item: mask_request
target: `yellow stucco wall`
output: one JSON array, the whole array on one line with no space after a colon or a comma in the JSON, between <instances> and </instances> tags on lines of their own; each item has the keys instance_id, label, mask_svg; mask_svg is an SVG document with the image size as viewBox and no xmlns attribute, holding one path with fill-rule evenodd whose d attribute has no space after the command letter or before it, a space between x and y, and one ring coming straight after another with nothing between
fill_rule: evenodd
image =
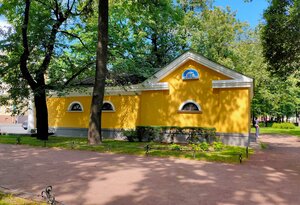
<instances>
[{"instance_id":1,"label":"yellow stucco wall","mask_svg":"<svg viewBox=\"0 0 300 205\"><path fill-rule=\"evenodd\" d=\"M249 88L232 88L230 89L219 89L220 94L219 107L220 111L218 116L219 122L217 128L218 132L231 133L242 133L247 134L250 130L250 102L249 95L250 97Z\"/></svg>"},{"instance_id":2,"label":"yellow stucco wall","mask_svg":"<svg viewBox=\"0 0 300 205\"><path fill-rule=\"evenodd\" d=\"M82 97L52 97L47 99L48 108L49 112L49 127L69 127L86 128L88 127L90 110L91 101L91 97L87 96ZM105 96L105 101L109 101L112 102L116 110L115 112L103 112L102 117L102 128L134 128L138 124L139 116L138 118L139 104L139 96ZM67 111L70 104L75 101L80 102L83 107L83 112L69 112Z\"/></svg>"},{"instance_id":3,"label":"yellow stucco wall","mask_svg":"<svg viewBox=\"0 0 300 205\"><path fill-rule=\"evenodd\" d=\"M216 107L218 107L218 94L213 91L212 84L212 80L229 79L227 77L209 69L195 62L190 60L178 68L159 82L168 82L170 90L163 97L159 97L158 91L151 91L142 94L141 115L146 117L141 118L141 124L144 125L155 123L157 125L164 125L168 126L172 125L181 126L195 126L214 127L217 122L217 117L214 113L216 112ZM202 112L201 114L191 114L178 112L180 105L187 100L193 100L201 106ZM198 71L199 75L199 79L195 80L182 80L182 73L188 68L192 68ZM151 101L155 101L157 106L151 109L145 102L149 102L149 96L153 96ZM151 115L151 112L156 110L158 111L158 115ZM159 106L163 104L163 108Z\"/></svg>"},{"instance_id":4,"label":"yellow stucco wall","mask_svg":"<svg viewBox=\"0 0 300 205\"><path fill-rule=\"evenodd\" d=\"M249 122L249 88L218 89L212 89L212 80L225 80L229 78L193 61L188 61L159 82L168 82L170 90L168 91L151 91L143 92L141 96L141 125L160 125L169 126L173 125L180 126L192 126L215 127L218 132L245 133L249 132L248 126ZM203 112L194 114L178 112L180 105L187 100L192 100L199 104ZM192 68L197 70L200 76L198 80L182 80L182 73L188 68Z\"/></svg>"},{"instance_id":5,"label":"yellow stucco wall","mask_svg":"<svg viewBox=\"0 0 300 205\"><path fill-rule=\"evenodd\" d=\"M169 91L143 91L141 95L115 96L106 96L105 100L113 103L116 109L116 112L103 113L102 128L133 128L138 125L153 125L176 126L192 126L215 127L217 132L242 133L249 133L250 115L250 88L242 88L212 89L212 80L225 80L230 78L208 68L193 61L189 60L159 82L169 82ZM69 127L88 128L91 97L65 97L55 98L53 97L48 99L49 115L49 125L55 127ZM187 100L192 100L196 102L201 106L202 112L195 114L178 112L180 105ZM192 68L197 70L200 77L196 80L182 80L182 73L188 68ZM78 113L67 112L68 106L72 101L78 101L84 106L84 112Z\"/></svg>"},{"instance_id":6,"label":"yellow stucco wall","mask_svg":"<svg viewBox=\"0 0 300 205\"><path fill-rule=\"evenodd\" d=\"M48 111L48 116L49 126L52 127L69 127L84 128L88 127L91 101L91 97L87 96L88 97L52 97L47 99ZM82 104L83 108L83 112L68 112L68 108L70 104L75 101L79 102Z\"/></svg>"}]
</instances>

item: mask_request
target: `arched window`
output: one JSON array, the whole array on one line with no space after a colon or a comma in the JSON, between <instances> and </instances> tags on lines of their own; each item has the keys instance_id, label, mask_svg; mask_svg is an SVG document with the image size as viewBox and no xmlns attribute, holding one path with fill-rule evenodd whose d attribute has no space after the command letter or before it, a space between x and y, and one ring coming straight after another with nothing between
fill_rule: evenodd
<instances>
[{"instance_id":1,"label":"arched window","mask_svg":"<svg viewBox=\"0 0 300 205\"><path fill-rule=\"evenodd\" d=\"M179 106L179 111L182 112L193 112L197 113L201 112L201 108L199 104L191 100L189 100L181 104L180 108Z\"/></svg>"},{"instance_id":2,"label":"arched window","mask_svg":"<svg viewBox=\"0 0 300 205\"><path fill-rule=\"evenodd\" d=\"M185 70L182 74L182 79L184 80L199 79L199 72L198 74L197 70L189 68L190 69Z\"/></svg>"},{"instance_id":3,"label":"arched window","mask_svg":"<svg viewBox=\"0 0 300 205\"><path fill-rule=\"evenodd\" d=\"M114 106L111 102L105 101L104 100L102 107L102 111L107 112L114 112L115 110Z\"/></svg>"},{"instance_id":4,"label":"arched window","mask_svg":"<svg viewBox=\"0 0 300 205\"><path fill-rule=\"evenodd\" d=\"M69 105L68 110L68 111L73 112L83 112L83 107L80 102L73 102Z\"/></svg>"}]
</instances>

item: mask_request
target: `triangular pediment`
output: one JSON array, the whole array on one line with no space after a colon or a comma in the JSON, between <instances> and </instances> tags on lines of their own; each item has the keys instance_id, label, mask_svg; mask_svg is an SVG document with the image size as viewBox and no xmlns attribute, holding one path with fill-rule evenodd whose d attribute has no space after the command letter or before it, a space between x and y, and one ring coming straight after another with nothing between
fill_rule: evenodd
<instances>
[{"instance_id":1,"label":"triangular pediment","mask_svg":"<svg viewBox=\"0 0 300 205\"><path fill-rule=\"evenodd\" d=\"M149 83L157 83L164 78L188 61L191 60L203 65L212 70L219 73L232 79L233 80L227 80L230 81L234 80L238 81L249 82L253 82L253 79L227 68L206 58L203 56L193 52L189 51L182 55L177 58L169 64L162 69L156 73L151 77L144 82Z\"/></svg>"}]
</instances>

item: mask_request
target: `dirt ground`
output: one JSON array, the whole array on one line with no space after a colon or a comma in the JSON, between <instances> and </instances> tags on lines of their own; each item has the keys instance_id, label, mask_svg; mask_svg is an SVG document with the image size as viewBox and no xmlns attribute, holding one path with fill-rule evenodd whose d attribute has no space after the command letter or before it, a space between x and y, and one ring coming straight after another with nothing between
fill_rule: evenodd
<instances>
[{"instance_id":1,"label":"dirt ground","mask_svg":"<svg viewBox=\"0 0 300 205\"><path fill-rule=\"evenodd\" d=\"M102 204L111 205L118 204L129 205L133 204L164 205L188 204L215 205L251 204L260 205L276 204L281 205L300 205L300 138L275 135L264 135L259 140L268 144L269 148L254 155L245 163L237 165L177 159L168 159L99 153L84 151L75 151L39 148L33 148L25 146L9 145L0 144L0 187L7 189L15 189L37 195L48 185L52 185L57 200L69 205L86 204Z\"/></svg>"}]
</instances>

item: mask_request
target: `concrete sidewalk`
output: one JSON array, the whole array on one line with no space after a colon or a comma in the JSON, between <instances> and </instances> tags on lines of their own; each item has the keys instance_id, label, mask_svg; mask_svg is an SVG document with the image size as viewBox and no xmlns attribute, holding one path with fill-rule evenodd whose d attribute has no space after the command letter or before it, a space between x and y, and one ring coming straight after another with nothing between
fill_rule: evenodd
<instances>
[{"instance_id":1,"label":"concrete sidewalk","mask_svg":"<svg viewBox=\"0 0 300 205\"><path fill-rule=\"evenodd\" d=\"M10 189L17 189L37 195L48 185L52 184L56 199L70 205L85 204L104 204L108 205L117 204L129 205L134 204L161 205L186 204L216 205L227 204L246 204L265 205L269 204L300 205L299 189L300 185L300 139L295 137L275 136L264 135L259 140L269 144L268 149L255 155L247 163L233 165L229 164L202 162L190 160L170 159L99 153L84 151L74 151L54 149L34 148L25 146L9 145L0 144L0 186Z\"/></svg>"}]
</instances>

